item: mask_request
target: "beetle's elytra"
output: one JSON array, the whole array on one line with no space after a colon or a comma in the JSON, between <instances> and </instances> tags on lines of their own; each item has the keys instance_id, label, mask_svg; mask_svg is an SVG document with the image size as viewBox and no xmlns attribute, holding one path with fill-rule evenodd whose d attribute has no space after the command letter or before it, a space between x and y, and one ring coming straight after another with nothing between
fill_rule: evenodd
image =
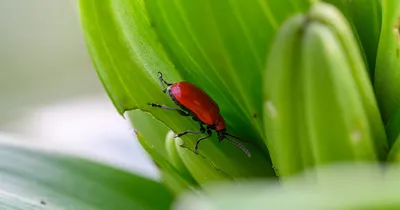
<instances>
[{"instance_id":1,"label":"beetle's elytra","mask_svg":"<svg viewBox=\"0 0 400 210\"><path fill-rule=\"evenodd\" d=\"M244 140L226 132L226 126L224 118L220 114L220 110L216 102L211 97L198 87L191 83L182 81L183 82L170 83L166 82L161 72L158 72L161 83L167 86L163 91L165 94L167 91L170 97L179 108L171 108L164 105L149 103L150 106L170 110L176 111L183 116L189 116L200 124L200 131L191 131L189 130L176 134L175 137L180 137L187 134L200 134L207 133L207 135L198 139L195 146L194 151L196 154L200 142L212 136L212 132L214 129L217 133L218 138L220 142L225 139L237 146L246 153L249 158L251 154L245 146L233 139L233 138L244 141Z\"/></svg>"}]
</instances>

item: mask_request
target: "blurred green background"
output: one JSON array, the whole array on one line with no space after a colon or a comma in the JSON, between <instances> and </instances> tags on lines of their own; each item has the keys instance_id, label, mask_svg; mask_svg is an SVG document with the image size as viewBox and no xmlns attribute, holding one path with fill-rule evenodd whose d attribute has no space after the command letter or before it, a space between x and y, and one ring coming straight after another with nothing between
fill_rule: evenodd
<instances>
[{"instance_id":1,"label":"blurred green background","mask_svg":"<svg viewBox=\"0 0 400 210\"><path fill-rule=\"evenodd\" d=\"M17 142L20 138L29 139L29 143L106 162L157 179L158 174L152 162L137 141L128 121L123 119L116 111L104 91L93 68L86 50L79 22L75 0L53 0L0 0L0 95L1 99L0 108L0 135L12 136Z\"/></svg>"}]
</instances>

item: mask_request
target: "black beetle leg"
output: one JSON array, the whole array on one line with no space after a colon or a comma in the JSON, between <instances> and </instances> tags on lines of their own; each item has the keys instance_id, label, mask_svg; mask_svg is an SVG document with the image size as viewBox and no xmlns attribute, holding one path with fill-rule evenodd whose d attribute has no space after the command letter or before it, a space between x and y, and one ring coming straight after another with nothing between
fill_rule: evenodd
<instances>
[{"instance_id":1,"label":"black beetle leg","mask_svg":"<svg viewBox=\"0 0 400 210\"><path fill-rule=\"evenodd\" d=\"M201 123L200 125L200 131L189 131L191 130L184 131L175 135L175 138L180 137L187 134L201 134L206 132L206 130L202 125Z\"/></svg>"},{"instance_id":2,"label":"black beetle leg","mask_svg":"<svg viewBox=\"0 0 400 210\"><path fill-rule=\"evenodd\" d=\"M201 141L211 137L212 133L212 130L208 128L207 129L207 134L209 135L200 138L198 139L194 148L194 152L197 153L198 148L199 144Z\"/></svg>"},{"instance_id":3,"label":"black beetle leg","mask_svg":"<svg viewBox=\"0 0 400 210\"><path fill-rule=\"evenodd\" d=\"M180 115L185 116L190 116L190 114L180 109L176 108L171 108L164 105L157 104L153 103L148 103L149 106L150 104L150 106L164 109L168 110L177 111Z\"/></svg>"}]
</instances>

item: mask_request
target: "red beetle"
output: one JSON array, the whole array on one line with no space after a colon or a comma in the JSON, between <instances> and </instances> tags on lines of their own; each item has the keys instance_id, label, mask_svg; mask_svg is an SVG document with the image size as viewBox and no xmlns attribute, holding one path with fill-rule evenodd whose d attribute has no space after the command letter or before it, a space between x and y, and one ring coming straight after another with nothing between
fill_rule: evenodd
<instances>
[{"instance_id":1,"label":"red beetle","mask_svg":"<svg viewBox=\"0 0 400 210\"><path fill-rule=\"evenodd\" d=\"M162 91L166 94L167 90L170 97L180 108L171 108L164 105L149 103L150 106L164 109L177 111L181 116L191 116L193 120L199 122L200 126L200 131L191 131L189 130L176 134L175 137L180 137L187 134L200 134L207 133L207 135L198 139L193 151L197 153L198 146L201 141L212 136L212 130L216 131L220 143L224 138L238 147L246 153L249 158L251 154L244 145L231 138L233 138L247 142L240 138L226 132L226 127L224 118L220 114L220 110L216 102L202 90L196 86L188 82L179 82L171 84L165 81L161 72L158 72L161 83L168 87Z\"/></svg>"}]
</instances>

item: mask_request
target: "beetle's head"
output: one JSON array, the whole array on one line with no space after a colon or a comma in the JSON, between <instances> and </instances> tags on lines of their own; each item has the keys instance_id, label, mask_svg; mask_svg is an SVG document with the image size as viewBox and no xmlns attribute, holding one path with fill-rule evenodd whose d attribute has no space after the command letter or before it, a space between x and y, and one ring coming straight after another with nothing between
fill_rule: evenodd
<instances>
[{"instance_id":1,"label":"beetle's head","mask_svg":"<svg viewBox=\"0 0 400 210\"><path fill-rule=\"evenodd\" d=\"M217 135L220 142L221 141L227 137L226 134L226 129L222 129L224 130L215 130L217 131Z\"/></svg>"}]
</instances>

